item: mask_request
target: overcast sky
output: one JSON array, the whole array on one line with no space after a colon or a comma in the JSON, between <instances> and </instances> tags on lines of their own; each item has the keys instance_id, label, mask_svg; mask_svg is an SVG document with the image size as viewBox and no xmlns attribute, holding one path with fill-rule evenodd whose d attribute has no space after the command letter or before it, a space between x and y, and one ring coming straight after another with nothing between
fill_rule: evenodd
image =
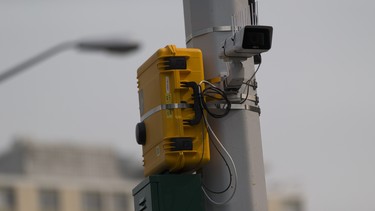
<instances>
[{"instance_id":1,"label":"overcast sky","mask_svg":"<svg viewBox=\"0 0 375 211\"><path fill-rule=\"evenodd\" d=\"M373 65L375 5L374 1L359 0L355 1L327 0L306 1L290 0L281 1L259 0L260 24L272 25L274 29L273 49L263 56L263 63L257 76L259 86L258 93L260 97L262 135L269 188L295 186L304 193L307 204L307 211L375 211L375 152L375 102L374 98L375 84L375 73ZM143 47L138 52L122 57L102 54L67 51L31 68L26 72L0 85L0 150L7 149L15 136L26 136L49 141L66 141L113 146L120 152L141 161L141 148L135 143L134 128L139 119L136 79L136 70L155 50L168 44L174 44L184 48L185 42L182 0L141 1L137 0L77 1L18 0L12 1L0 0L0 72L37 53L63 41L87 37L125 36L141 42Z\"/></svg>"}]
</instances>

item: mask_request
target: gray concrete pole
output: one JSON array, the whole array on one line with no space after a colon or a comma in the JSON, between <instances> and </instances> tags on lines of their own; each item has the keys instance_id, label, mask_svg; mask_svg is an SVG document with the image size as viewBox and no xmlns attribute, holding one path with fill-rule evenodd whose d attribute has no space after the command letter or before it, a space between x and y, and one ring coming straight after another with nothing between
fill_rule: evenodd
<instances>
[{"instance_id":1,"label":"gray concrete pole","mask_svg":"<svg viewBox=\"0 0 375 211\"><path fill-rule=\"evenodd\" d=\"M215 141L212 134L210 134L211 140L210 146L211 154L211 160L208 165L204 166L202 172L204 185L204 189L208 197L206 197L206 211L267 211L267 202L263 158L260 130L259 113L249 110L233 109L226 117L218 119L209 118L208 121L212 129L229 154L228 156L224 150L220 148L219 143ZM232 25L232 15L248 6L248 0L184 0L185 29L187 42L187 46L201 49L203 53L205 73L205 79L208 80L222 76L227 74L227 65L219 56L222 50L221 46L226 38L232 35L231 27ZM245 73L247 78L254 73L254 67L253 58L249 58L244 64ZM255 102L247 101L245 105L256 107ZM256 92L250 88L250 98L255 96ZM244 106L244 104L233 104L233 108ZM231 163L232 158L234 165Z\"/></svg>"}]
</instances>

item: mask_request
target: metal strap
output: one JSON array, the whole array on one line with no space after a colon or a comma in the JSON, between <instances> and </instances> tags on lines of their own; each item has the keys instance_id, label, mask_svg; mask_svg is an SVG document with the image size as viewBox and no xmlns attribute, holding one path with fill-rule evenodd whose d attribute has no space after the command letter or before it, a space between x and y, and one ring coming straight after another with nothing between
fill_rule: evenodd
<instances>
[{"instance_id":1,"label":"metal strap","mask_svg":"<svg viewBox=\"0 0 375 211\"><path fill-rule=\"evenodd\" d=\"M231 110L246 110L255 112L259 114L261 113L261 112L260 108L255 106L244 104L231 104ZM226 109L224 108L228 105L226 104L207 104L208 109L209 108L216 109Z\"/></svg>"},{"instance_id":2,"label":"metal strap","mask_svg":"<svg viewBox=\"0 0 375 211\"><path fill-rule=\"evenodd\" d=\"M159 111L169 109L186 108L192 108L192 105L185 103L177 103L173 104L165 104L159 105L153 108L148 111L143 115L141 117L141 121L143 121L155 113Z\"/></svg>"},{"instance_id":3,"label":"metal strap","mask_svg":"<svg viewBox=\"0 0 375 211\"><path fill-rule=\"evenodd\" d=\"M231 104L231 109L238 110L247 110L255 112L259 114L260 116L261 110L259 107L255 106L248 105L244 104Z\"/></svg>"},{"instance_id":4,"label":"metal strap","mask_svg":"<svg viewBox=\"0 0 375 211\"><path fill-rule=\"evenodd\" d=\"M211 27L199 30L191 34L186 37L186 43L189 43L193 38L204 35L209 33L216 32L229 32L234 30L235 29L231 26L218 26L216 27Z\"/></svg>"}]
</instances>

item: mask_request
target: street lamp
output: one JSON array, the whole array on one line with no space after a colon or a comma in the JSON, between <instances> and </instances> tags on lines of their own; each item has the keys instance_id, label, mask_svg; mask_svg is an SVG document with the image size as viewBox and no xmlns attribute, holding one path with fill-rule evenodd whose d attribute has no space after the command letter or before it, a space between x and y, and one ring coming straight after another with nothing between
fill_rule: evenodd
<instances>
[{"instance_id":1,"label":"street lamp","mask_svg":"<svg viewBox=\"0 0 375 211\"><path fill-rule=\"evenodd\" d=\"M87 40L69 41L58 44L49 48L38 54L0 73L0 83L1 83L32 66L57 54L63 51L73 48L86 51L99 51L117 54L123 54L128 53L135 50L139 48L139 44L128 40L118 39L107 39L105 40Z\"/></svg>"}]
</instances>

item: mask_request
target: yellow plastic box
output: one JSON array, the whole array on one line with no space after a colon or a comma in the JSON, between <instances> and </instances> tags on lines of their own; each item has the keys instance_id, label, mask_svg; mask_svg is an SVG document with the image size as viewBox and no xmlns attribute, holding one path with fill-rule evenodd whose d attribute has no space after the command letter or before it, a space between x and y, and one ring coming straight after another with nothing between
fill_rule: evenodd
<instances>
[{"instance_id":1,"label":"yellow plastic box","mask_svg":"<svg viewBox=\"0 0 375 211\"><path fill-rule=\"evenodd\" d=\"M169 45L158 50L142 65L138 69L137 74L139 99L141 122L137 124L136 132L137 142L143 146L144 175L146 176L168 172L176 173L196 170L209 161L210 157L208 139L208 134L201 116L202 115L197 97L198 92L197 85L204 78L202 54L199 49L185 48L177 48L173 45Z\"/></svg>"}]
</instances>

